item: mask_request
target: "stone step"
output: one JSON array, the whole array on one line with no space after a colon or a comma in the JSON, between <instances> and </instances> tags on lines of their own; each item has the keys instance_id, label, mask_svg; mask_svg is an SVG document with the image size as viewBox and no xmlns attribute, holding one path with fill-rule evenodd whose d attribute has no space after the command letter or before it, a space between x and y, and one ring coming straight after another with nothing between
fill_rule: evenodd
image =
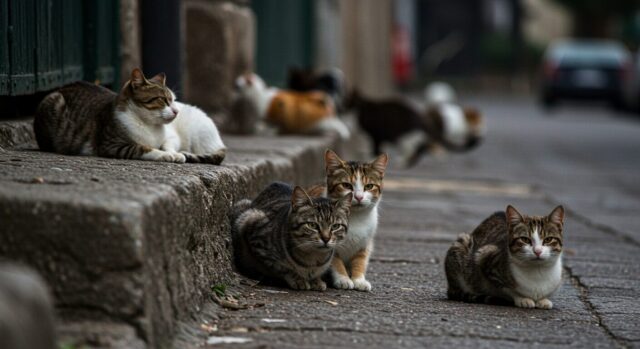
<instances>
[{"instance_id":1,"label":"stone step","mask_svg":"<svg viewBox=\"0 0 640 349\"><path fill-rule=\"evenodd\" d=\"M228 212L235 201L254 195L268 183L277 180L306 185L323 180L323 153L326 148L340 146L332 137L223 137L229 149L223 166L162 163L61 155L41 152L34 149L0 149L0 257L25 262L39 271L52 289L60 317L79 333L87 333L94 322L98 328L109 323L119 326L117 331L133 333L131 345L138 347L141 341L151 348L168 347L177 321L193 315L209 296L212 285L233 279Z\"/></svg>"}]
</instances>

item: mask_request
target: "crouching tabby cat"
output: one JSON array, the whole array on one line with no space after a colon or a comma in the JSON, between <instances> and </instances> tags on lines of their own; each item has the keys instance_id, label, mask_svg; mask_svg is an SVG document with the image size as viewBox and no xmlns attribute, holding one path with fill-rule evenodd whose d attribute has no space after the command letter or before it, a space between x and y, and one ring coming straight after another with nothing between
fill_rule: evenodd
<instances>
[{"instance_id":1,"label":"crouching tabby cat","mask_svg":"<svg viewBox=\"0 0 640 349\"><path fill-rule=\"evenodd\" d=\"M126 82L118 95L108 89L85 82L78 82L67 85L46 96L38 107L34 122L34 129L39 147L43 150L72 155L95 155L104 157L174 162L199 162L220 164L225 156L225 147L214 123L205 113L198 108L175 101L175 95L165 84L165 75L161 73L147 80L139 69L134 69L130 80Z\"/></svg>"},{"instance_id":2,"label":"crouching tabby cat","mask_svg":"<svg viewBox=\"0 0 640 349\"><path fill-rule=\"evenodd\" d=\"M326 290L326 285L320 278L329 269L336 248L347 234L347 230L351 199L350 195L338 200L332 200L324 198L310 198L302 188L298 187L293 188L285 183L272 183L252 201L244 200L235 205L232 220L232 234L236 266L241 273L254 278L265 278L285 281L291 288L303 290Z\"/></svg>"},{"instance_id":3,"label":"crouching tabby cat","mask_svg":"<svg viewBox=\"0 0 640 349\"><path fill-rule=\"evenodd\" d=\"M448 298L454 300L474 301L491 297L513 301L517 307L551 309L553 305L548 298L557 290L561 283L562 265L562 242L564 211L562 206L558 206L547 216L522 216L513 206L508 206L505 212L497 212L485 220L470 234L462 234L448 251L445 261L445 268L448 284Z\"/></svg>"}]
</instances>

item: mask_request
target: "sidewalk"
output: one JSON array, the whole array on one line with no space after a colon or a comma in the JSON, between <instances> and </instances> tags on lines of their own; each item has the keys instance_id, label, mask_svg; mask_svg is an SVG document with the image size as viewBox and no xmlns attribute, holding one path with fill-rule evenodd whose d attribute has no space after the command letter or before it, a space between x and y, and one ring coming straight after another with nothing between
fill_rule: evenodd
<instances>
[{"instance_id":1,"label":"sidewalk","mask_svg":"<svg viewBox=\"0 0 640 349\"><path fill-rule=\"evenodd\" d=\"M448 348L511 348L534 347L549 348L640 347L640 306L637 301L640 294L640 248L635 231L619 229L633 225L632 212L618 208L619 214L630 218L617 220L622 224L612 225L616 205L609 211L597 208L595 197L625 199L623 206L638 207L638 196L633 193L618 193L614 185L632 177L633 172L614 174L617 169L599 165L590 160L570 162L552 155L575 150L564 145L554 153L547 150L557 137L547 129L558 128L558 139L565 139L566 131L561 127L576 128L573 122L538 119L509 121L512 115L497 107L485 110L500 116L491 117L493 129L486 143L471 154L428 159L412 170L390 170L386 175L378 236L368 275L374 289L369 294L353 291L302 292L259 285L233 286L230 292L253 309L231 310L210 302L198 320L184 325L175 348L196 347L209 340L234 340L246 342L220 346L231 348L414 348L425 347ZM503 210L508 203L529 214L546 214L560 202L568 209L565 228L565 268L563 285L553 298L554 309L544 310L462 303L447 300L443 261L447 249L460 232L470 231L494 211ZM611 142L612 146L627 142L625 128L632 136L640 133L639 126L607 122L596 132L616 135L620 140ZM548 133L539 133L537 128L545 129ZM578 131L573 137L581 139Z\"/></svg>"}]
</instances>

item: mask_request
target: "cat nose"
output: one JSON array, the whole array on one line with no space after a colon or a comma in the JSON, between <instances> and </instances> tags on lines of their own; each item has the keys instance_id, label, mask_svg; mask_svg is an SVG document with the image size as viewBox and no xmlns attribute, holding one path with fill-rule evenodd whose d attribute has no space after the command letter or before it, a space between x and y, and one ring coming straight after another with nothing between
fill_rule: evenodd
<instances>
[{"instance_id":1,"label":"cat nose","mask_svg":"<svg viewBox=\"0 0 640 349\"><path fill-rule=\"evenodd\" d=\"M179 110L177 108L173 107L171 109L173 113L174 117L175 116L179 113Z\"/></svg>"},{"instance_id":2,"label":"cat nose","mask_svg":"<svg viewBox=\"0 0 640 349\"><path fill-rule=\"evenodd\" d=\"M328 244L331 239L331 236L329 235L321 235L321 239L325 244L326 245Z\"/></svg>"},{"instance_id":3,"label":"cat nose","mask_svg":"<svg viewBox=\"0 0 640 349\"><path fill-rule=\"evenodd\" d=\"M542 253L542 248L540 247L535 247L534 249L534 253L539 257Z\"/></svg>"},{"instance_id":4,"label":"cat nose","mask_svg":"<svg viewBox=\"0 0 640 349\"><path fill-rule=\"evenodd\" d=\"M355 199L359 202L363 200L364 196L361 194L355 194Z\"/></svg>"}]
</instances>

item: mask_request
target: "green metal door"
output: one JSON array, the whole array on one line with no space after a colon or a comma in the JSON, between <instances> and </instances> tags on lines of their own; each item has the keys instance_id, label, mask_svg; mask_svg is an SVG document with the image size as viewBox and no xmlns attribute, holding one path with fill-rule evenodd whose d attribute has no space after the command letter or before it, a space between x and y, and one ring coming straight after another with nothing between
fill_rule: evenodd
<instances>
[{"instance_id":1,"label":"green metal door","mask_svg":"<svg viewBox=\"0 0 640 349\"><path fill-rule=\"evenodd\" d=\"M256 67L257 73L261 76L270 84L278 86L285 86L288 68L292 66L303 67L310 67L312 63L313 51L313 28L314 24L313 7L313 0L258 0L252 2L252 7L256 15L257 27L256 33L257 37Z\"/></svg>"},{"instance_id":2,"label":"green metal door","mask_svg":"<svg viewBox=\"0 0 640 349\"><path fill-rule=\"evenodd\" d=\"M0 0L0 96L11 96L30 95L40 91L46 91L70 82L83 79L117 87L116 72L119 66L118 47L118 0Z\"/></svg>"}]
</instances>

